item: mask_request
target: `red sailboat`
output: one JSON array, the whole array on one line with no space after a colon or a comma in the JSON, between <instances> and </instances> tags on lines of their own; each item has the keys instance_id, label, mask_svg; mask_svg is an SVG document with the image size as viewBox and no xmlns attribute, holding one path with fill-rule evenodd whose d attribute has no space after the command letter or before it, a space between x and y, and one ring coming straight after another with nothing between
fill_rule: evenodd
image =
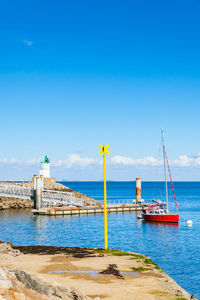
<instances>
[{"instance_id":1,"label":"red sailboat","mask_svg":"<svg viewBox=\"0 0 200 300\"><path fill-rule=\"evenodd\" d=\"M142 213L142 218L146 221L163 222L167 222L178 223L179 221L178 207L177 204L175 193L172 179L167 156L166 151L164 139L164 134L162 130L163 153L164 163L165 180L165 184L166 202L163 202L159 200L152 200L156 203L151 205L150 206L147 210L143 210ZM168 189L167 176L167 172L166 165L167 165L171 183L174 198L177 210L177 212L175 213L170 212L168 206Z\"/></svg>"}]
</instances>

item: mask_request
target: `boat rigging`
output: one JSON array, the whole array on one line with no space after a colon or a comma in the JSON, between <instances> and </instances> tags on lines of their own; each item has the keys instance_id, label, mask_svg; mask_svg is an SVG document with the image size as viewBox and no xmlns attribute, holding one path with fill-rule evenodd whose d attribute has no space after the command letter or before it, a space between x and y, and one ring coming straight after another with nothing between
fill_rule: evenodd
<instances>
[{"instance_id":1,"label":"boat rigging","mask_svg":"<svg viewBox=\"0 0 200 300\"><path fill-rule=\"evenodd\" d=\"M146 221L168 222L178 223L179 222L179 218L178 209L176 198L174 188L171 174L168 160L166 152L165 142L164 137L164 133L162 129L162 142L164 167L165 183L165 202L163 202L159 200L154 200L152 201L156 203L151 205L150 206L149 208L142 211L142 218ZM177 211L177 213L173 213L169 211L168 200L168 192L167 171L167 167L169 173L174 199Z\"/></svg>"}]
</instances>

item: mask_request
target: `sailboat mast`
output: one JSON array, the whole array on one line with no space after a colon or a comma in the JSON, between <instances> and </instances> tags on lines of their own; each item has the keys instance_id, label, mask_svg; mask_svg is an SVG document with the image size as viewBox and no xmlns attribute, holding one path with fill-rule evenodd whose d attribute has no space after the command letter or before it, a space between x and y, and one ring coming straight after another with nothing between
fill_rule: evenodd
<instances>
[{"instance_id":1,"label":"sailboat mast","mask_svg":"<svg viewBox=\"0 0 200 300\"><path fill-rule=\"evenodd\" d=\"M164 167L165 181L166 197L166 208L168 212L168 191L167 176L166 161L166 156L165 143L164 136L164 132L162 129L162 137L163 151Z\"/></svg>"}]
</instances>

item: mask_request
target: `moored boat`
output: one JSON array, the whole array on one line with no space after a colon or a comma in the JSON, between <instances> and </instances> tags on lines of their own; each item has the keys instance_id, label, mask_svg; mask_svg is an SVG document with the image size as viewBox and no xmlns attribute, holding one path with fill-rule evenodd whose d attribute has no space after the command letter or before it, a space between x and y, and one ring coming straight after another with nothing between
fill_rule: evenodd
<instances>
[{"instance_id":1,"label":"moored boat","mask_svg":"<svg viewBox=\"0 0 200 300\"><path fill-rule=\"evenodd\" d=\"M155 204L150 205L148 209L142 211L142 218L146 221L160 222L177 223L179 222L179 218L178 209L173 183L172 179L168 160L166 152L165 144L164 139L164 134L162 130L163 153L164 163L165 183L166 202L163 202L159 200L153 200ZM177 211L176 213L170 212L168 206L168 190L167 173L166 166L167 164L169 174L174 198Z\"/></svg>"},{"instance_id":2,"label":"moored boat","mask_svg":"<svg viewBox=\"0 0 200 300\"><path fill-rule=\"evenodd\" d=\"M145 210L143 210L142 215L143 219L147 221L162 222L169 222L178 223L179 221L179 215L178 213L174 213L168 212L170 211L165 208L165 203L160 201L161 200L153 200L157 203L155 204L150 205L149 209Z\"/></svg>"}]
</instances>

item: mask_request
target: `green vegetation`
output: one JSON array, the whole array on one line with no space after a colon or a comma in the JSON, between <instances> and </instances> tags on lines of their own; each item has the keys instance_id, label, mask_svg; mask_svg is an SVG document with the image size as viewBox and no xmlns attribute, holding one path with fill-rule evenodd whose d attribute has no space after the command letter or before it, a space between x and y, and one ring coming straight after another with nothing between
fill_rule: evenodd
<instances>
[{"instance_id":1,"label":"green vegetation","mask_svg":"<svg viewBox=\"0 0 200 300\"><path fill-rule=\"evenodd\" d=\"M132 269L131 267L132 271L137 272L141 272L150 271L153 269L142 267L136 267L138 268L132 267Z\"/></svg>"},{"instance_id":2,"label":"green vegetation","mask_svg":"<svg viewBox=\"0 0 200 300\"><path fill-rule=\"evenodd\" d=\"M131 256L134 257L130 259L138 259L138 260L142 259L142 260L146 259L146 257L142 255L137 254L133 254L132 252Z\"/></svg>"},{"instance_id":3,"label":"green vegetation","mask_svg":"<svg viewBox=\"0 0 200 300\"><path fill-rule=\"evenodd\" d=\"M146 259L146 257L142 255L132 253L128 252L125 252L120 250L106 249L98 248L93 250L96 253L109 254L115 256L130 256L132 260L133 259L142 259L142 260Z\"/></svg>"},{"instance_id":4,"label":"green vegetation","mask_svg":"<svg viewBox=\"0 0 200 300\"><path fill-rule=\"evenodd\" d=\"M152 259L146 258L144 261L144 262L146 265L149 264L153 265L155 268L162 271L162 270Z\"/></svg>"},{"instance_id":5,"label":"green vegetation","mask_svg":"<svg viewBox=\"0 0 200 300\"><path fill-rule=\"evenodd\" d=\"M183 297L169 297L168 300L187 300L187 298Z\"/></svg>"},{"instance_id":6,"label":"green vegetation","mask_svg":"<svg viewBox=\"0 0 200 300\"><path fill-rule=\"evenodd\" d=\"M171 298L170 296L169 300L187 300L187 298L183 297L175 297Z\"/></svg>"},{"instance_id":7,"label":"green vegetation","mask_svg":"<svg viewBox=\"0 0 200 300\"><path fill-rule=\"evenodd\" d=\"M131 253L118 250L106 249L97 248L97 249L92 250L96 253L109 254L115 256L132 256L136 255Z\"/></svg>"},{"instance_id":8,"label":"green vegetation","mask_svg":"<svg viewBox=\"0 0 200 300\"><path fill-rule=\"evenodd\" d=\"M137 262L141 262L145 264L146 265L150 264L151 265L156 269L163 272L161 268L151 259L139 254L129 253L131 252L126 252L119 250L106 249L98 248L93 250L96 253L102 254L106 254L114 256L129 256L131 260L132 259L135 259L139 261ZM134 271L139 272L148 271L146 270L151 270L151 268L147 268L144 266L145 267L134 268L133 267Z\"/></svg>"}]
</instances>

